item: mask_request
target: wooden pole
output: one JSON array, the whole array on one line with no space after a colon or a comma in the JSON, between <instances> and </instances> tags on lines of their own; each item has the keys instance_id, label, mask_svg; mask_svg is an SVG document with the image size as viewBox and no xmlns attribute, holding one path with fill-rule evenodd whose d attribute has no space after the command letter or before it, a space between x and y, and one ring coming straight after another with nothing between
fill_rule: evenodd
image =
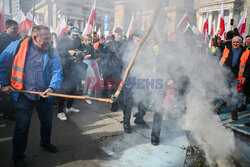
<instances>
[{"instance_id":1,"label":"wooden pole","mask_svg":"<svg viewBox=\"0 0 250 167\"><path fill-rule=\"evenodd\" d=\"M35 26L34 18L35 16L35 0L33 0L33 9L32 13L33 11L33 15L32 22L33 26Z\"/></svg>"},{"instance_id":2,"label":"wooden pole","mask_svg":"<svg viewBox=\"0 0 250 167\"><path fill-rule=\"evenodd\" d=\"M131 59L127 67L124 75L122 80L119 85L117 90L111 97L112 103L116 100L121 92L126 81L130 71L138 54L139 50L143 43L148 37L154 26L161 7L160 8L160 3L158 7L157 5L157 7L154 11L153 15L151 19L151 23L146 33L143 38L142 38L138 44L134 53L134 55Z\"/></svg>"},{"instance_id":3,"label":"wooden pole","mask_svg":"<svg viewBox=\"0 0 250 167\"><path fill-rule=\"evenodd\" d=\"M98 101L103 102L111 103L113 102L109 99L100 98L90 97L83 96L69 95L54 93L47 93L48 95L57 97L68 98L77 99L81 99L85 100L86 99ZM40 95L40 94L44 92L30 91L23 90L19 91L17 90L13 92L25 93L34 94Z\"/></svg>"}]
</instances>

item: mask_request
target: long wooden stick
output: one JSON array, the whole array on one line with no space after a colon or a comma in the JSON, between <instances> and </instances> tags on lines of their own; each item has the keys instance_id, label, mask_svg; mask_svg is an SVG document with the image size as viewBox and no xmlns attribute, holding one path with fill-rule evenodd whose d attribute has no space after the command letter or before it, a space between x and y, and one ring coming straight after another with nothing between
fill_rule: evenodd
<instances>
[{"instance_id":1,"label":"long wooden stick","mask_svg":"<svg viewBox=\"0 0 250 167\"><path fill-rule=\"evenodd\" d=\"M54 93L47 93L48 95L58 97L68 98L77 99L81 99L85 100L86 99L98 101L103 102L111 103L113 102L109 99L99 98L91 97L83 96L69 95ZM43 92L31 91L27 91L25 90L17 91L17 90L13 92L25 93L34 94L40 95Z\"/></svg>"},{"instance_id":2,"label":"long wooden stick","mask_svg":"<svg viewBox=\"0 0 250 167\"><path fill-rule=\"evenodd\" d=\"M122 80L119 85L117 90L111 97L112 103L116 100L121 92L126 81L130 71L138 54L139 50L143 43L148 37L150 34L150 33L152 30L157 19L157 17L159 13L161 7L160 3L154 11L153 15L151 19L152 22L149 27L146 33L143 38L142 38L138 44L134 53L134 55L131 59L127 67L124 75Z\"/></svg>"}]
</instances>

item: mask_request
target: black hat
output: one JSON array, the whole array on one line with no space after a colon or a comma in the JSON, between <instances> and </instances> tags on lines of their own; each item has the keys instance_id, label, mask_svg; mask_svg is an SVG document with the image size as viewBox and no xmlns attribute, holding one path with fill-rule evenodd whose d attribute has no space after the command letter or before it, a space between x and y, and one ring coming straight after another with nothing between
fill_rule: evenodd
<instances>
[{"instance_id":1,"label":"black hat","mask_svg":"<svg viewBox=\"0 0 250 167\"><path fill-rule=\"evenodd\" d=\"M119 27L118 26L115 30L115 34L116 33L120 34L123 33L123 30Z\"/></svg>"}]
</instances>

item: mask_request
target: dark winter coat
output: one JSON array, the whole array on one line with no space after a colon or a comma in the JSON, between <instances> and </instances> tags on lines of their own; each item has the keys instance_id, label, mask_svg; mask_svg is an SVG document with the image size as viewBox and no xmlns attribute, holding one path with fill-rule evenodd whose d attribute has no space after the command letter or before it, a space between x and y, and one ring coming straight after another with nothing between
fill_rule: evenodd
<instances>
[{"instance_id":1,"label":"dark winter coat","mask_svg":"<svg viewBox=\"0 0 250 167\"><path fill-rule=\"evenodd\" d=\"M77 54L73 56L72 56L67 52L70 50L75 50L82 51L83 47L82 49L81 41L80 39L72 40L68 38L61 38L63 39L59 40L57 47L57 49L61 58L61 60L63 68L63 74L64 78L62 86L62 89L71 89L77 85L83 78L85 78L86 69L87 67L85 66L87 65L82 62L83 58L84 58L82 54ZM73 62L77 59L77 63Z\"/></svg>"},{"instance_id":2,"label":"dark winter coat","mask_svg":"<svg viewBox=\"0 0 250 167\"><path fill-rule=\"evenodd\" d=\"M13 38L8 34L6 32L2 32L0 35L0 55L4 49L12 42L19 39L19 36L16 37L18 38Z\"/></svg>"}]
</instances>

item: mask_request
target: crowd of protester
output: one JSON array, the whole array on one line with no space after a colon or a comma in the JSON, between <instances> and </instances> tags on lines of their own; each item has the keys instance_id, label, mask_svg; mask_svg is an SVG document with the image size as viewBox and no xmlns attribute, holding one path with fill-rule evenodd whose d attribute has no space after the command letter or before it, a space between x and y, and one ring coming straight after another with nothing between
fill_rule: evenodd
<instances>
[{"instance_id":1,"label":"crowd of protester","mask_svg":"<svg viewBox=\"0 0 250 167\"><path fill-rule=\"evenodd\" d=\"M52 92L70 95L95 96L100 96L104 98L109 98L117 89L128 63L126 56L132 54L142 37L141 32L135 32L127 39L120 27L115 28L114 34L106 37L102 36L98 36L96 32L83 37L79 28L68 22L67 30L58 36L50 33L48 28L43 26L34 26L30 35L25 32L18 32L18 24L12 20L6 20L6 32L0 33L0 76L1 92L0 96L1 110L5 119L16 120L13 141L13 159L15 166L20 166L24 165L24 152L26 148L29 126L34 106L38 112L41 123L41 139L40 146L51 152L58 152L57 148L50 143L51 130L52 126L52 110L53 102L58 108L57 118L63 121L68 120L67 115L71 112L80 112L80 109L74 108L74 99L56 98L54 100L46 94ZM247 99L250 93L250 83L249 79L250 75L250 60L248 62L250 42L250 36L248 35L244 38L241 37L235 25L234 29L227 32L225 40L221 40L219 31L213 40L213 46L210 48L206 46L202 36L195 35L188 29L182 38L187 41L186 46L196 44L198 54L218 57L218 65L224 66L230 69L232 75L228 80L229 87L234 87L239 84L243 87L243 95L241 105L236 104L230 109L240 112L246 110L247 104ZM181 39L177 37L170 40L164 38L159 40L152 38L148 40L143 45L140 54L148 54L152 55L149 62L154 76L164 77L162 71L167 70L170 76L171 76L167 82L168 89L174 84L177 91L182 95L186 92L188 85L188 78L182 75L182 69L178 69L178 74L172 65L164 67L157 66L159 61L164 61L165 54L161 54L161 50L168 49L174 52L178 53L179 51L175 44L176 40ZM123 125L125 133L131 133L132 129L130 125L131 113L133 106L137 105L139 111L134 115L135 119L134 123L148 129L149 125L145 122L143 118L152 103L150 102L154 95L155 91L147 91L143 98L135 102L133 95L133 88L125 86L117 100L111 106L111 111L116 112L121 108L123 112ZM154 115L151 138L151 142L154 146L159 144L162 118L162 111L164 110L163 99L156 102L152 108L157 108ZM41 92L40 95L36 95L25 93L13 93L14 90L24 90ZM218 100L215 111L219 112L223 103ZM87 105L92 105L92 100L86 99ZM165 94L169 91L166 89L158 94ZM64 106L65 101L68 103Z\"/></svg>"}]
</instances>

